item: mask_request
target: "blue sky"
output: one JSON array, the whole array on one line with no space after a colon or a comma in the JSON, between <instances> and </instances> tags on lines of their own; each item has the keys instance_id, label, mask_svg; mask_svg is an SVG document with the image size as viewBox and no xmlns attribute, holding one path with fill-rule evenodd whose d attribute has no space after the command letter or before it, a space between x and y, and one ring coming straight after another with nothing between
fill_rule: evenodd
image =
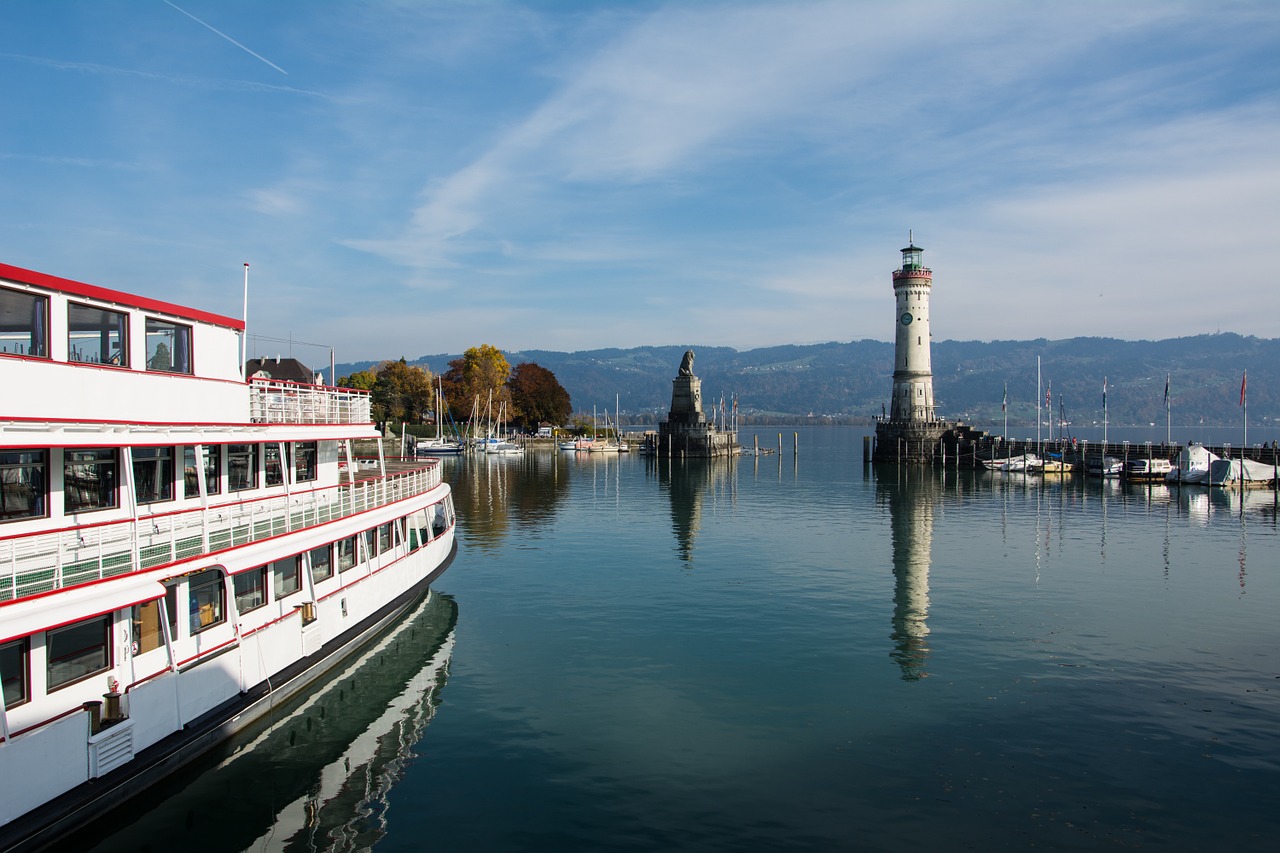
<instances>
[{"instance_id":1,"label":"blue sky","mask_svg":"<svg viewBox=\"0 0 1280 853\"><path fill-rule=\"evenodd\" d=\"M335 347L339 362L458 351L485 342L510 350L575 350L652 344L754 346L893 337L892 279L910 228L934 272L933 331L936 339L1016 339L1097 335L1136 339L1229 331L1275 338L1280 325L1280 2L685 2L681 3L269 2L254 0L10 0L1 6L0 261L239 317L243 262L251 263L250 333ZM322 364L328 352L295 345L294 355ZM289 344L250 344L263 355L289 350Z\"/></svg>"}]
</instances>

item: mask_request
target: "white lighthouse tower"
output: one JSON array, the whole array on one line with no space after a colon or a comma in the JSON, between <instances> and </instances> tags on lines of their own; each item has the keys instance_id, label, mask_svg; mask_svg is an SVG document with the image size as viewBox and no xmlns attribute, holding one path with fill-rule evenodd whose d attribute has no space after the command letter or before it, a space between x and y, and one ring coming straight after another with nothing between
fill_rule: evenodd
<instances>
[{"instance_id":1,"label":"white lighthouse tower","mask_svg":"<svg viewBox=\"0 0 1280 853\"><path fill-rule=\"evenodd\" d=\"M896 338L890 423L918 423L935 421L935 415L930 348L930 303L932 272L922 264L922 249L914 245L909 231L909 246L902 249L902 268L892 273L896 304Z\"/></svg>"},{"instance_id":2,"label":"white lighthouse tower","mask_svg":"<svg viewBox=\"0 0 1280 853\"><path fill-rule=\"evenodd\" d=\"M874 461L882 461L931 463L945 457L948 448L957 447L957 430L967 429L961 424L938 419L935 407L931 361L931 341L930 302L933 272L922 264L922 248L916 246L909 231L909 245L902 249L902 266L892 274L895 299L895 342L892 395L889 411L876 423Z\"/></svg>"}]
</instances>

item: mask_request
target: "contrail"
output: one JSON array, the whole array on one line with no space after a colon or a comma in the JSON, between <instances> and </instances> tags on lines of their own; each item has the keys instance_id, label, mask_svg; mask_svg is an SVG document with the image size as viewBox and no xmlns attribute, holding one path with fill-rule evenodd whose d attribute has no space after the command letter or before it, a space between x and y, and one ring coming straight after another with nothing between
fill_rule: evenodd
<instances>
[{"instance_id":1,"label":"contrail","mask_svg":"<svg viewBox=\"0 0 1280 853\"><path fill-rule=\"evenodd\" d=\"M288 72L278 66L257 53L218 30L207 23L181 8L168 0L164 0L165 3L213 32L281 73L288 76Z\"/></svg>"}]
</instances>

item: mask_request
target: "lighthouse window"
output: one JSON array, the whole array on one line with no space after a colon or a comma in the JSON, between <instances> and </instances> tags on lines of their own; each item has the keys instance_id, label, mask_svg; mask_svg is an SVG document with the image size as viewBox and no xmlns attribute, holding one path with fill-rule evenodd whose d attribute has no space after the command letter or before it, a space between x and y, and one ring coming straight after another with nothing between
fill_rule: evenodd
<instances>
[{"instance_id":1,"label":"lighthouse window","mask_svg":"<svg viewBox=\"0 0 1280 853\"><path fill-rule=\"evenodd\" d=\"M46 645L48 688L52 690L80 680L109 668L110 660L108 638L111 620L109 614L73 624L47 632Z\"/></svg>"},{"instance_id":2,"label":"lighthouse window","mask_svg":"<svg viewBox=\"0 0 1280 853\"><path fill-rule=\"evenodd\" d=\"M0 353L44 358L48 358L48 298L0 287Z\"/></svg>"}]
</instances>

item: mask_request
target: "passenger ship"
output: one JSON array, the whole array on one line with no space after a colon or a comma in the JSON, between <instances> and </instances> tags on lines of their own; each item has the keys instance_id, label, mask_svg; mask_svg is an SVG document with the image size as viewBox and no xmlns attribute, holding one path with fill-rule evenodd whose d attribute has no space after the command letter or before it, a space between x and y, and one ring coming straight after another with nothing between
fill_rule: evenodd
<instances>
[{"instance_id":1,"label":"passenger ship","mask_svg":"<svg viewBox=\"0 0 1280 853\"><path fill-rule=\"evenodd\" d=\"M351 442L377 436L366 391L243 376L241 320L0 264L0 621L0 849L47 845L142 790L304 689L375 636L423 595L456 554L453 504L438 460L355 459Z\"/></svg>"}]
</instances>

